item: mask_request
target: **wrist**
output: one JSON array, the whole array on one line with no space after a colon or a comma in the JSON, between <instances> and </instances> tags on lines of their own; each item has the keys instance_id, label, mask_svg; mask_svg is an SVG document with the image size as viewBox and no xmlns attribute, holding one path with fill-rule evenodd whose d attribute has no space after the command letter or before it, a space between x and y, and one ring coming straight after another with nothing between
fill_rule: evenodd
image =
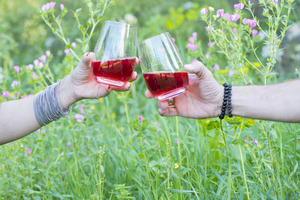
<instances>
[{"instance_id":1,"label":"wrist","mask_svg":"<svg viewBox=\"0 0 300 200\"><path fill-rule=\"evenodd\" d=\"M216 98L216 106L214 114L213 118L214 117L219 117L221 115L223 103L224 91L224 87L220 85L218 85L218 94Z\"/></svg>"},{"instance_id":2,"label":"wrist","mask_svg":"<svg viewBox=\"0 0 300 200\"><path fill-rule=\"evenodd\" d=\"M63 105L60 105L63 110L66 109L63 107L68 107L80 100L75 94L74 89L72 82L71 77L72 76L68 75L62 80L61 81L59 89L59 97L61 100L61 104Z\"/></svg>"}]
</instances>

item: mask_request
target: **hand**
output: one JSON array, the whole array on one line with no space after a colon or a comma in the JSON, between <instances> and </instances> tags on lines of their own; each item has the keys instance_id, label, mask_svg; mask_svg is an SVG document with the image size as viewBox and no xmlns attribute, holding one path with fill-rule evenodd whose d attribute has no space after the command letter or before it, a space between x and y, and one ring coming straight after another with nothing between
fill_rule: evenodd
<instances>
[{"instance_id":1,"label":"hand","mask_svg":"<svg viewBox=\"0 0 300 200\"><path fill-rule=\"evenodd\" d=\"M186 92L179 96L174 98L174 107L168 107L168 101L158 101L159 110L159 114L163 116L179 116L183 117L201 119L215 117L219 116L221 113L221 109L223 98L224 91L223 86L219 85L210 72L201 62L197 61L192 63L184 66L187 72L194 73L189 75L189 86ZM153 98L153 96L148 89L145 93L146 98Z\"/></svg>"},{"instance_id":2,"label":"hand","mask_svg":"<svg viewBox=\"0 0 300 200\"><path fill-rule=\"evenodd\" d=\"M95 79L93 75L91 64L91 62L95 60L95 56L94 53L90 52L91 53L85 53L82 58L80 62L73 72L71 74L72 91L73 95L76 100L76 101L87 98L93 99L107 96L112 90L119 91L126 91L130 89L130 82L135 81L138 76L137 72L133 72L129 81L122 87L116 87L98 83ZM136 63L137 65L138 63L138 58Z\"/></svg>"}]
</instances>

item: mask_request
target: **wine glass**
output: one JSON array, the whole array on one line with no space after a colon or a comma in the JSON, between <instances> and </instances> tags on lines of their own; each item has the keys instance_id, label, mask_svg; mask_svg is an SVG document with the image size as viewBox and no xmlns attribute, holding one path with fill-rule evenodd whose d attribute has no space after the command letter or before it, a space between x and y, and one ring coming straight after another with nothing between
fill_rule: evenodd
<instances>
[{"instance_id":1,"label":"wine glass","mask_svg":"<svg viewBox=\"0 0 300 200\"><path fill-rule=\"evenodd\" d=\"M129 79L133 71L136 64L136 57L137 35L137 28L129 24L111 21L105 21L103 25L96 45L94 50L96 61L92 62L93 73L97 82L114 86L120 87L124 86Z\"/></svg>"},{"instance_id":2,"label":"wine glass","mask_svg":"<svg viewBox=\"0 0 300 200\"><path fill-rule=\"evenodd\" d=\"M187 90L189 82L188 72L184 71L184 63L182 58L178 50L169 33L164 33L159 35L149 38L139 43L138 48L142 70L145 82L148 89L158 100L167 100L173 98L182 94Z\"/></svg>"}]
</instances>

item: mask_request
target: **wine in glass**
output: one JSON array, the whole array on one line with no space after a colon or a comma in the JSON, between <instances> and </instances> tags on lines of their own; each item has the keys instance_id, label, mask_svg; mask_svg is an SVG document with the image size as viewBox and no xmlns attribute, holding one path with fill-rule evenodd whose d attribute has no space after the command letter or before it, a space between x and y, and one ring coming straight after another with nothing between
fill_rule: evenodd
<instances>
[{"instance_id":1,"label":"wine in glass","mask_svg":"<svg viewBox=\"0 0 300 200\"><path fill-rule=\"evenodd\" d=\"M129 79L133 71L136 64L137 28L129 24L111 21L106 21L102 27L94 52L95 53L96 61L92 62L93 73L97 82L114 86L120 87L124 86Z\"/></svg>"},{"instance_id":2,"label":"wine in glass","mask_svg":"<svg viewBox=\"0 0 300 200\"><path fill-rule=\"evenodd\" d=\"M167 100L173 98L182 94L187 90L189 83L188 72L184 71L184 63L182 58L180 54L169 33L164 33L145 40L139 43L138 47L141 65L145 82L148 89L158 100Z\"/></svg>"}]
</instances>

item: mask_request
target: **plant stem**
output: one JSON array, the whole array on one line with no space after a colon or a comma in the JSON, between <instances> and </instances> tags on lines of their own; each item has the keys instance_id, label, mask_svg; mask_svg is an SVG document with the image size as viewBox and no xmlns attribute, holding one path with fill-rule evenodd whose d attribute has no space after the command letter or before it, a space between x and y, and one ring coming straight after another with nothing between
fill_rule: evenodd
<instances>
[{"instance_id":1,"label":"plant stem","mask_svg":"<svg viewBox=\"0 0 300 200\"><path fill-rule=\"evenodd\" d=\"M245 172L244 163L242 154L240 144L238 144L240 154L241 158L243 172L244 180L246 188L247 194L247 196L248 200L250 199L248 188L247 183Z\"/></svg>"}]
</instances>

